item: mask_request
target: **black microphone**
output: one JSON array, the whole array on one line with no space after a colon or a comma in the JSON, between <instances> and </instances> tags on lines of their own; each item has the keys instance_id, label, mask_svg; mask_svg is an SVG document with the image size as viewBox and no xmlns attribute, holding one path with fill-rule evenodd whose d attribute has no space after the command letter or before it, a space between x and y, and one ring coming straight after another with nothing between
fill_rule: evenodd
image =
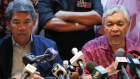
<instances>
[{"instance_id":1,"label":"black microphone","mask_svg":"<svg viewBox=\"0 0 140 79\"><path fill-rule=\"evenodd\" d=\"M133 50L128 53L130 53L136 58L140 59L140 52L136 51L137 50Z\"/></svg>"},{"instance_id":2,"label":"black microphone","mask_svg":"<svg viewBox=\"0 0 140 79\"><path fill-rule=\"evenodd\" d=\"M71 78L71 74L72 74L71 70L74 71L75 71L75 67L72 66L68 64L68 60L64 60L63 62L63 66L67 72L66 77L66 79L70 79Z\"/></svg>"},{"instance_id":3,"label":"black microphone","mask_svg":"<svg viewBox=\"0 0 140 79\"><path fill-rule=\"evenodd\" d=\"M114 65L116 70L121 70L124 75L122 76L126 79L133 79L131 77L127 72L125 68L126 68L128 62L125 56L124 58L121 53L118 52L114 54L113 59L115 61L115 65ZM121 76L123 75L118 75Z\"/></svg>"},{"instance_id":4,"label":"black microphone","mask_svg":"<svg viewBox=\"0 0 140 79\"><path fill-rule=\"evenodd\" d=\"M23 57L22 60L25 65L27 65L29 62L31 64L35 62L36 61L41 62L45 62L45 59L48 59L50 61L54 60L57 55L58 55L58 51L56 51L56 50L52 48L48 48L43 55L36 56L32 54L28 54Z\"/></svg>"},{"instance_id":5,"label":"black microphone","mask_svg":"<svg viewBox=\"0 0 140 79\"><path fill-rule=\"evenodd\" d=\"M138 59L135 59L133 55L132 54L128 54L127 57L130 64L129 65L130 72L132 75L133 77L136 73L137 77L138 78L140 79L140 63Z\"/></svg>"},{"instance_id":6,"label":"black microphone","mask_svg":"<svg viewBox=\"0 0 140 79\"><path fill-rule=\"evenodd\" d=\"M92 75L93 69L97 66L99 65L97 63L93 61L89 61L86 65L86 67L90 74L91 73Z\"/></svg>"},{"instance_id":7,"label":"black microphone","mask_svg":"<svg viewBox=\"0 0 140 79\"><path fill-rule=\"evenodd\" d=\"M63 62L63 66L64 68L69 70L73 72L76 70L75 67L69 64L68 65L68 60L64 60Z\"/></svg>"},{"instance_id":8,"label":"black microphone","mask_svg":"<svg viewBox=\"0 0 140 79\"><path fill-rule=\"evenodd\" d=\"M90 73L92 77L92 78L97 79L109 79L108 72L104 67L100 65L99 67L98 64L93 61L89 61L86 66L87 69Z\"/></svg>"},{"instance_id":9,"label":"black microphone","mask_svg":"<svg viewBox=\"0 0 140 79\"><path fill-rule=\"evenodd\" d=\"M67 72L66 71L60 64L56 63L53 65L53 67L52 72L54 76L60 79L64 79L64 75L65 76Z\"/></svg>"}]
</instances>

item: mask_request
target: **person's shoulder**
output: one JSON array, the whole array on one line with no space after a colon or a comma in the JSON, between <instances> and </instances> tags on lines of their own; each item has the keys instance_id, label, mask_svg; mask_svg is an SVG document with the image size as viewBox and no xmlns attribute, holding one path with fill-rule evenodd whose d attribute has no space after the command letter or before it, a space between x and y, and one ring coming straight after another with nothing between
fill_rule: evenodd
<instances>
[{"instance_id":1,"label":"person's shoulder","mask_svg":"<svg viewBox=\"0 0 140 79\"><path fill-rule=\"evenodd\" d=\"M86 43L83 47L83 49L94 49L102 47L103 43L104 45L107 40L107 38L104 34L103 36L101 36L97 38L91 40Z\"/></svg>"},{"instance_id":2,"label":"person's shoulder","mask_svg":"<svg viewBox=\"0 0 140 79\"><path fill-rule=\"evenodd\" d=\"M56 44L55 41L52 40L48 38L37 35L31 35L33 36L33 40L44 43L52 44Z\"/></svg>"},{"instance_id":3,"label":"person's shoulder","mask_svg":"<svg viewBox=\"0 0 140 79\"><path fill-rule=\"evenodd\" d=\"M8 39L12 36L10 35L11 34L7 35L4 37L0 39L0 44L6 42L8 40L10 40Z\"/></svg>"},{"instance_id":4,"label":"person's shoulder","mask_svg":"<svg viewBox=\"0 0 140 79\"><path fill-rule=\"evenodd\" d=\"M87 42L87 44L104 44L102 43L106 40L106 36L104 35L99 37L98 37Z\"/></svg>"},{"instance_id":5,"label":"person's shoulder","mask_svg":"<svg viewBox=\"0 0 140 79\"><path fill-rule=\"evenodd\" d=\"M132 46L136 46L140 47L140 44L126 37L127 46L128 45Z\"/></svg>"}]
</instances>

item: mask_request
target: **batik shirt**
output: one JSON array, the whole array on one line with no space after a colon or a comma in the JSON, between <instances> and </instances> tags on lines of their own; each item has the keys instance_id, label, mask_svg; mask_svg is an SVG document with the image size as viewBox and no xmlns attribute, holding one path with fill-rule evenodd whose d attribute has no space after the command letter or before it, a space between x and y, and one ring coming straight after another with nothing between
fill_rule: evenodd
<instances>
[{"instance_id":1,"label":"batik shirt","mask_svg":"<svg viewBox=\"0 0 140 79\"><path fill-rule=\"evenodd\" d=\"M113 61L113 55L115 54L111 48L108 42L108 40L105 34L104 36L102 36L93 40L90 41L85 44L82 49L83 55L84 55L85 63L88 63L90 61L94 61L99 65L101 65L105 68L109 67L112 63ZM125 56L131 52L129 51L135 50L140 51L140 48L138 44L132 41L126 37L125 50L126 51L124 55L122 56L127 57ZM112 79L117 79L117 74L113 75L109 78ZM85 67L85 71L86 75L89 74L89 73Z\"/></svg>"}]
</instances>

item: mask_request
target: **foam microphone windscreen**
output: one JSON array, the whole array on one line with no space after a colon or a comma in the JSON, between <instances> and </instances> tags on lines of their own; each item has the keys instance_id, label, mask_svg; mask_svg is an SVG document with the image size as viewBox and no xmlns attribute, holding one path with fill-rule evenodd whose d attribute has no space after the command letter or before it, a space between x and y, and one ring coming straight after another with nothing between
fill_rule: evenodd
<instances>
[{"instance_id":1,"label":"foam microphone windscreen","mask_svg":"<svg viewBox=\"0 0 140 79\"><path fill-rule=\"evenodd\" d=\"M93 69L97 66L99 65L97 63L93 61L89 61L86 65L87 70L90 72L91 75L93 71Z\"/></svg>"},{"instance_id":2,"label":"foam microphone windscreen","mask_svg":"<svg viewBox=\"0 0 140 79\"><path fill-rule=\"evenodd\" d=\"M115 62L116 57L123 57L121 53L118 52L113 55L113 59Z\"/></svg>"},{"instance_id":3,"label":"foam microphone windscreen","mask_svg":"<svg viewBox=\"0 0 140 79\"><path fill-rule=\"evenodd\" d=\"M122 54L123 56L125 52L123 48L120 48L116 51Z\"/></svg>"},{"instance_id":4,"label":"foam microphone windscreen","mask_svg":"<svg viewBox=\"0 0 140 79\"><path fill-rule=\"evenodd\" d=\"M128 54L126 57L130 59L134 58L135 57L131 54Z\"/></svg>"},{"instance_id":5,"label":"foam microphone windscreen","mask_svg":"<svg viewBox=\"0 0 140 79\"><path fill-rule=\"evenodd\" d=\"M69 79L79 79L79 74L76 72L72 72L71 78Z\"/></svg>"}]
</instances>

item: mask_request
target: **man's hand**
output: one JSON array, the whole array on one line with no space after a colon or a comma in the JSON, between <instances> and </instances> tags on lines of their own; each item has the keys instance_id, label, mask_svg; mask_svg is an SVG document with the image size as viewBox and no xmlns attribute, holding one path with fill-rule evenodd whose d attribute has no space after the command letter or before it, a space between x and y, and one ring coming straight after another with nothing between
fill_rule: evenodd
<instances>
[{"instance_id":1,"label":"man's hand","mask_svg":"<svg viewBox=\"0 0 140 79\"><path fill-rule=\"evenodd\" d=\"M119 70L116 70L114 65L114 61L110 66L106 68L108 71L108 75L110 76L119 72Z\"/></svg>"},{"instance_id":2,"label":"man's hand","mask_svg":"<svg viewBox=\"0 0 140 79\"><path fill-rule=\"evenodd\" d=\"M40 73L39 72L35 72L35 74L30 78L33 79L45 79L43 77L39 76Z\"/></svg>"},{"instance_id":3,"label":"man's hand","mask_svg":"<svg viewBox=\"0 0 140 79\"><path fill-rule=\"evenodd\" d=\"M85 76L85 79L94 79L90 76L92 75L89 75Z\"/></svg>"},{"instance_id":4,"label":"man's hand","mask_svg":"<svg viewBox=\"0 0 140 79\"><path fill-rule=\"evenodd\" d=\"M35 72L33 76L32 75L31 79L45 79L43 77L39 76L40 73L39 72ZM16 78L17 79L21 79L21 75L20 77ZM26 78L29 79L31 78Z\"/></svg>"}]
</instances>

